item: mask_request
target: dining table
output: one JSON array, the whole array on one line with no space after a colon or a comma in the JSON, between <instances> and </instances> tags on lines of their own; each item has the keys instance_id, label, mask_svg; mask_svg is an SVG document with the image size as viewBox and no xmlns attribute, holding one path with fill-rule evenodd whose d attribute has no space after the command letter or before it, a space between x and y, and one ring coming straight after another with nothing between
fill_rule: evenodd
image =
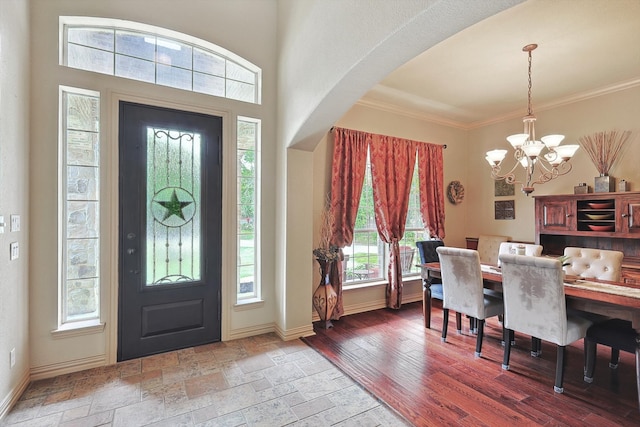
<instances>
[{"instance_id":1,"label":"dining table","mask_svg":"<svg viewBox=\"0 0 640 427\"><path fill-rule=\"evenodd\" d=\"M573 276L565 277L564 289L567 307L612 318L616 318L631 321L632 326L639 335L636 339L637 344L640 349L640 285L631 283L607 281ZM425 281L423 296L423 308L425 328L430 328L431 298L430 288L433 278L441 278L441 271L439 262L432 263L420 264L421 270L421 276ZM482 264L481 268L484 287L500 291L502 284L502 274L500 268L496 266Z\"/></svg>"}]
</instances>

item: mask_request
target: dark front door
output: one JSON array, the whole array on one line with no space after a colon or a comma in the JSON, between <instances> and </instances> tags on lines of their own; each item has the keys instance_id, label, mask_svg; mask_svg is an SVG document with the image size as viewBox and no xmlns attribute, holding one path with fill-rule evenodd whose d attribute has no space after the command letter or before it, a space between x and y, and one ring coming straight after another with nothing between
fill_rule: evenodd
<instances>
[{"instance_id":1,"label":"dark front door","mask_svg":"<svg viewBox=\"0 0 640 427\"><path fill-rule=\"evenodd\" d=\"M222 187L222 118L213 116L125 102L120 102L119 113L119 314L118 361L220 340L221 239Z\"/></svg>"}]
</instances>

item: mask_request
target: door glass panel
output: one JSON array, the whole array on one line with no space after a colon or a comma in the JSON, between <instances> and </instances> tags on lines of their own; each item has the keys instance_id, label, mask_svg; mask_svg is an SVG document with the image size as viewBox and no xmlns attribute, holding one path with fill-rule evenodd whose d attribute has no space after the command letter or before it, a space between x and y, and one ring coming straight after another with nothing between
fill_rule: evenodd
<instances>
[{"instance_id":1,"label":"door glass panel","mask_svg":"<svg viewBox=\"0 0 640 427\"><path fill-rule=\"evenodd\" d=\"M167 285L201 280L201 134L171 129L163 129L147 127L147 171L146 258L146 286Z\"/></svg>"}]
</instances>

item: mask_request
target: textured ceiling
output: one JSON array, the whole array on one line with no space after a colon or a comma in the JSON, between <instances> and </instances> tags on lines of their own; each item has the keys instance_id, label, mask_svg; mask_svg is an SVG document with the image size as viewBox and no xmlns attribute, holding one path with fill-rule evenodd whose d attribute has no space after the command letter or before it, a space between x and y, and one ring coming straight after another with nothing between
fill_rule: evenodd
<instances>
[{"instance_id":1,"label":"textured ceiling","mask_svg":"<svg viewBox=\"0 0 640 427\"><path fill-rule=\"evenodd\" d=\"M535 43L539 46L532 54L532 101L534 113L551 107L640 84L640 0L530 0L480 22L443 41L394 71L366 94L360 102L464 128L471 128L510 118L524 116L527 108L527 54L521 50L526 44Z\"/></svg>"}]
</instances>

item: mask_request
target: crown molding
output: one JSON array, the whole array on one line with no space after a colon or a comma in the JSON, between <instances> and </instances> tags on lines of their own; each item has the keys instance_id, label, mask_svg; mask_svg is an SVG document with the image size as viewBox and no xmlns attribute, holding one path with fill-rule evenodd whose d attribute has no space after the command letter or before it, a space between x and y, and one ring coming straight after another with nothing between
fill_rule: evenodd
<instances>
[{"instance_id":1,"label":"crown molding","mask_svg":"<svg viewBox=\"0 0 640 427\"><path fill-rule=\"evenodd\" d=\"M471 130L487 126L522 117L523 113L521 110L512 112L485 120L467 123L449 119L437 115L426 113L414 108L404 107L390 103L362 98L355 104L365 107L400 115L419 120L465 130ZM536 112L545 111L584 101L606 95L640 86L640 78L635 78L604 87L591 90L561 98L545 104L536 105Z\"/></svg>"},{"instance_id":2,"label":"crown molding","mask_svg":"<svg viewBox=\"0 0 640 427\"><path fill-rule=\"evenodd\" d=\"M400 115L427 122L434 123L456 128L464 129L468 129L468 125L462 122L457 121L445 118L441 116L426 113L414 108L403 107L395 104L362 98L355 103L358 105L382 111Z\"/></svg>"}]
</instances>

